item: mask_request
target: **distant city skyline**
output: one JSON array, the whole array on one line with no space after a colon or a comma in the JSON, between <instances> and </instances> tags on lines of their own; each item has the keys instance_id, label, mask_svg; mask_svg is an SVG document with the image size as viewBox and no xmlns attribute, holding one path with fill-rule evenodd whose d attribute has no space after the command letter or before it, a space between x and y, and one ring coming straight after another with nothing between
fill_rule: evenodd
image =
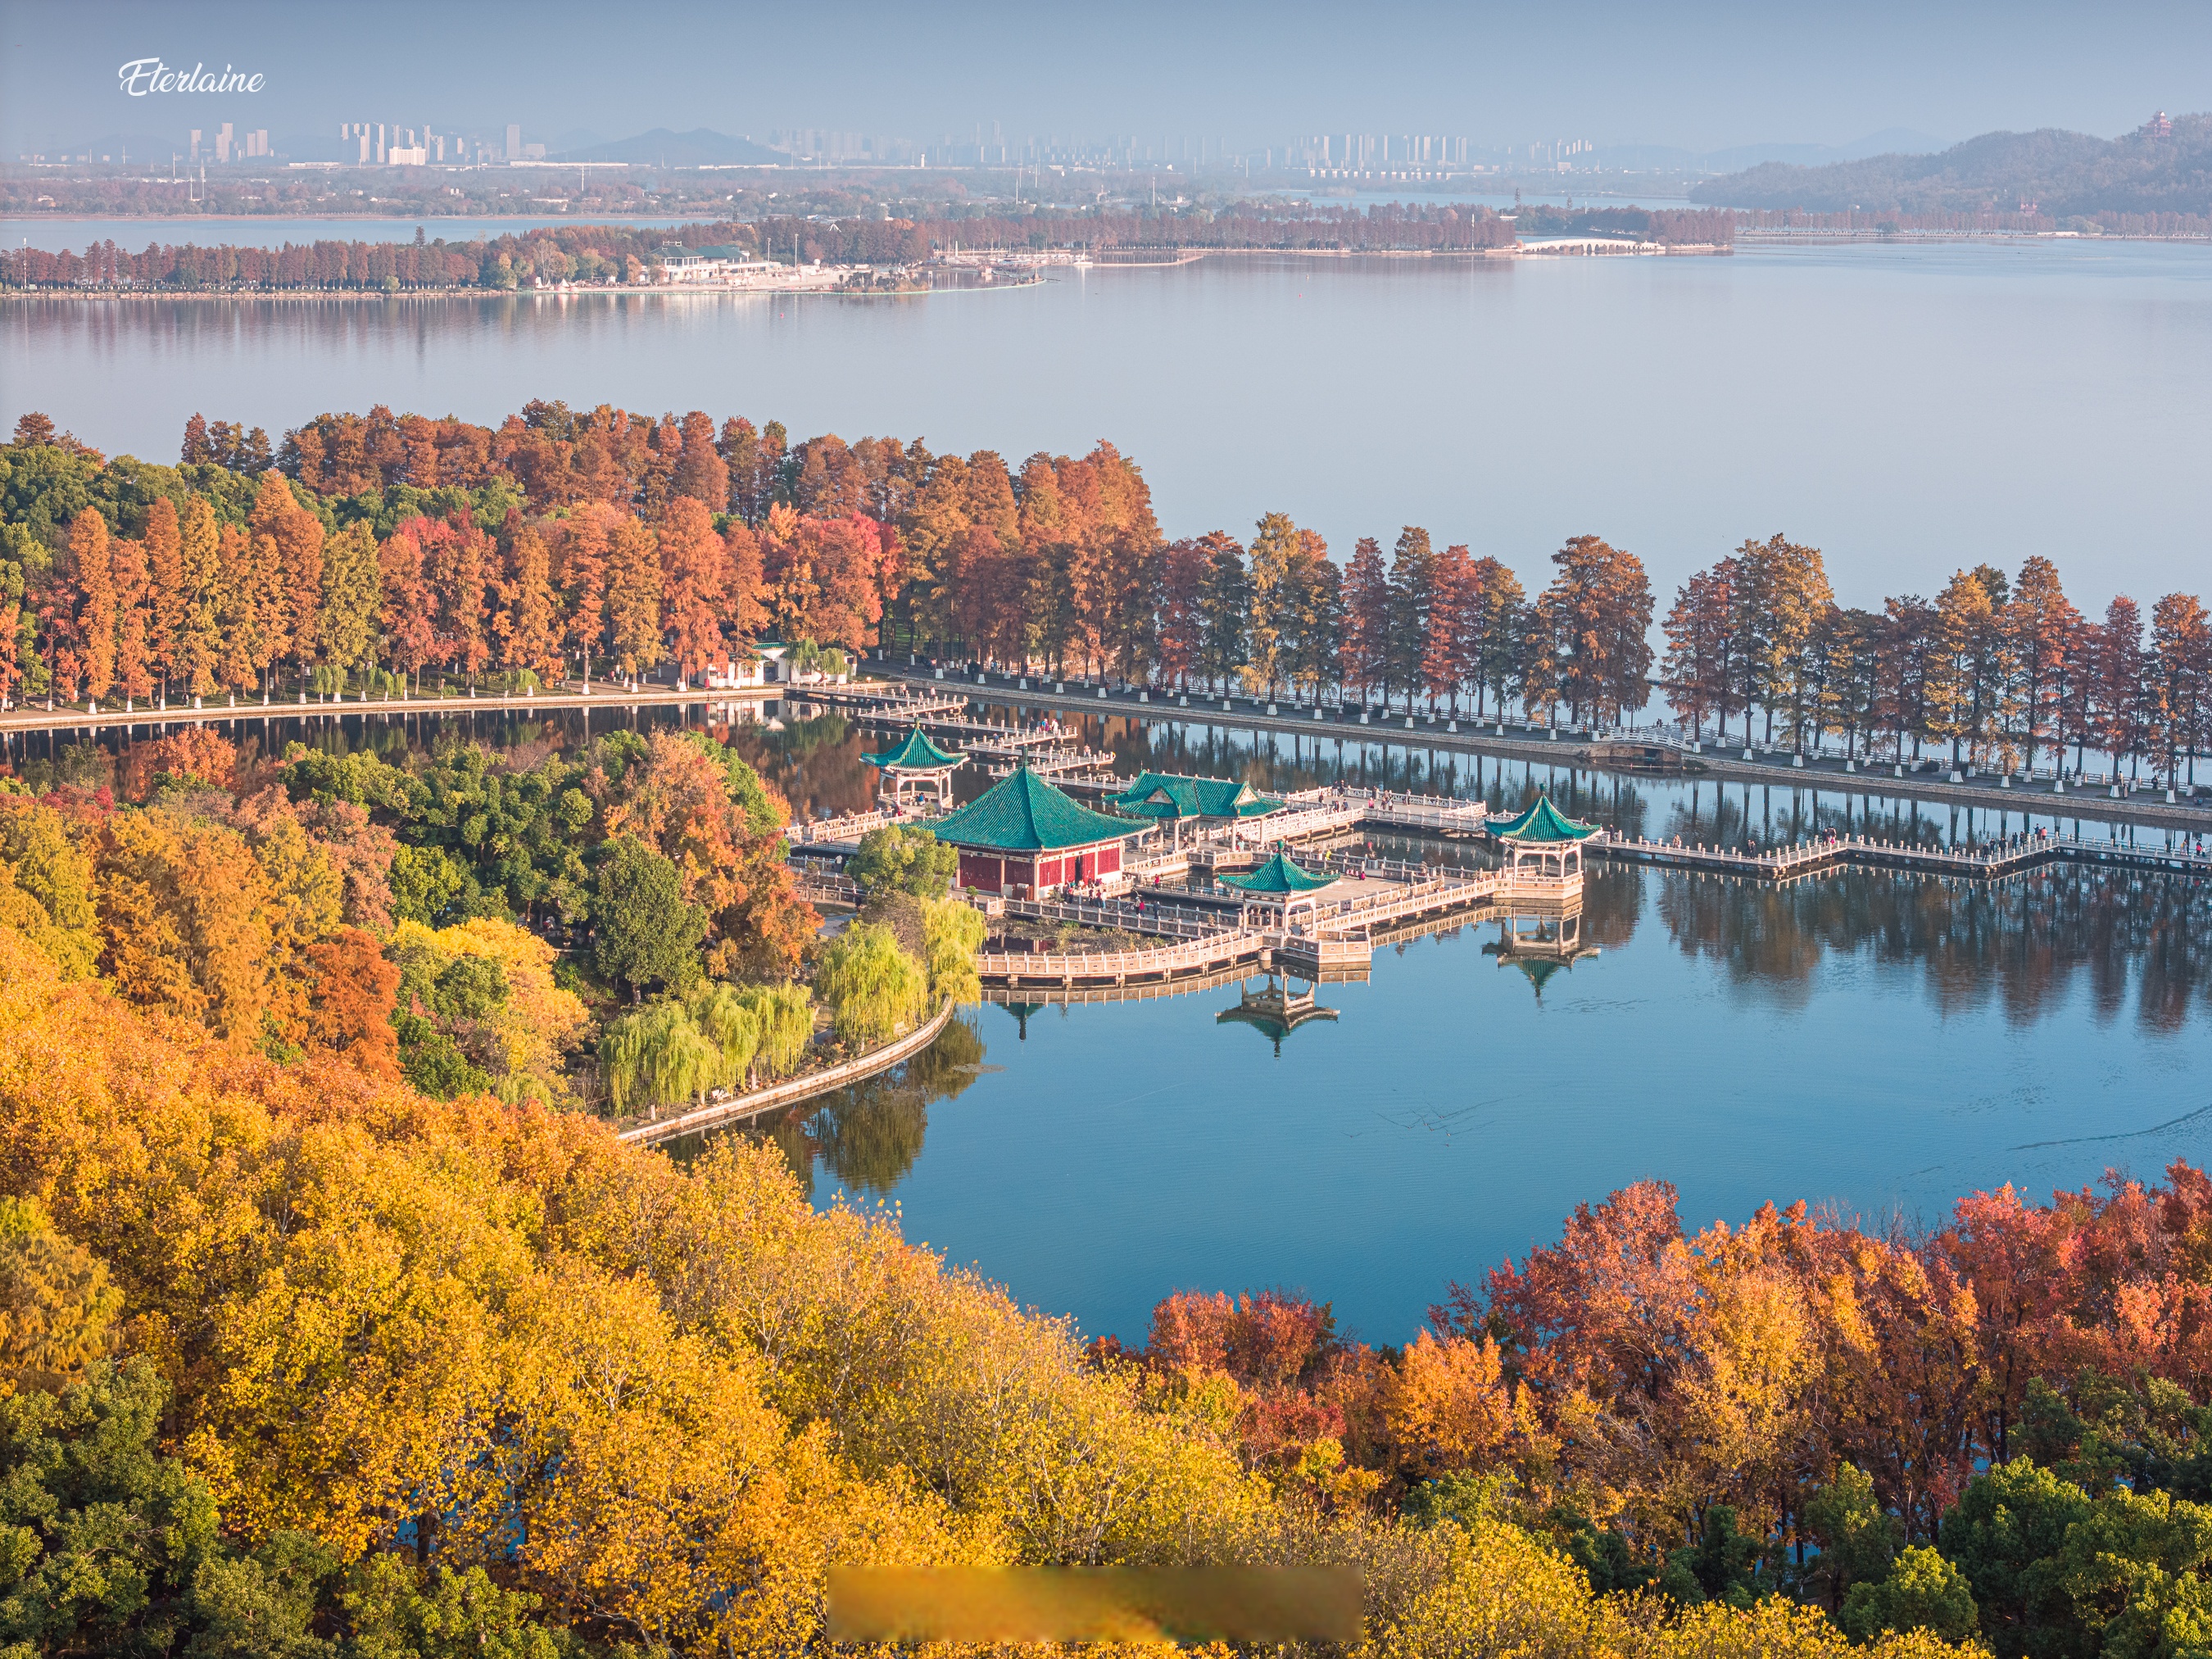
<instances>
[{"instance_id":1,"label":"distant city skyline","mask_svg":"<svg viewBox=\"0 0 2212 1659\"><path fill-rule=\"evenodd\" d=\"M831 15L678 2L656 9L652 31L609 30L602 10L568 0L469 7L390 0L369 29L359 8L316 0L244 0L210 13L136 0L84 0L67 7L0 1L0 155L83 143L106 135L234 130L336 135L339 115L498 140L512 125L557 153L576 132L615 140L659 127L747 136L811 132L943 149L998 131L1000 145L1200 144L1255 156L1305 135L1430 136L1485 149L1567 143L1700 153L1778 144L1841 147L1888 129L1950 143L1988 130L2061 126L2109 136L2137 127L2151 112L2211 106L2212 9L2154 0L2098 7L1972 3L1932 9L1880 1L1790 12L1734 3L1662 9L1597 0L1568 15L1517 7L1417 6L1357 17L1298 3L1194 12L1144 3L1059 14L984 3L957 18L866 3ZM118 82L117 65L156 53L171 64L259 76L258 92L130 96Z\"/></svg>"}]
</instances>

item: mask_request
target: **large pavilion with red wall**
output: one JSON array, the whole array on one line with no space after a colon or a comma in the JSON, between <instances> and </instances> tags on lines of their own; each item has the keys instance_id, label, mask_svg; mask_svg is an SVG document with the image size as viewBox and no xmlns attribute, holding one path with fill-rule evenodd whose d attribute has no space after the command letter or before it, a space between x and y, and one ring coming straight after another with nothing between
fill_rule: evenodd
<instances>
[{"instance_id":1,"label":"large pavilion with red wall","mask_svg":"<svg viewBox=\"0 0 2212 1659\"><path fill-rule=\"evenodd\" d=\"M1022 765L975 801L928 825L938 839L958 849L958 886L1016 897L1043 896L1073 884L1119 878L1125 841L1150 828L1143 822L1110 817L1089 810Z\"/></svg>"}]
</instances>

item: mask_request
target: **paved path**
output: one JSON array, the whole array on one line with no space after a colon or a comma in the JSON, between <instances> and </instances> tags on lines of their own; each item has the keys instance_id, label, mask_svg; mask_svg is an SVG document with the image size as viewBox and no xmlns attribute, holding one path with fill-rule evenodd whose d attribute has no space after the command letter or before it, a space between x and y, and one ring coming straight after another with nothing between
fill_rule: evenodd
<instances>
[{"instance_id":1,"label":"paved path","mask_svg":"<svg viewBox=\"0 0 2212 1659\"><path fill-rule=\"evenodd\" d=\"M1509 724L1501 736L1495 722L1440 717L1371 714L1364 720L1356 710L1312 708L1266 698L1191 696L1113 690L1074 681L1046 680L994 673L980 677L947 669L944 686L960 685L969 697L1084 713L1201 722L1258 731L1478 753L1627 775L1651 775L1646 769L1595 760L1593 747L1610 741L1635 745L1641 740L1633 731L1609 739ZM2139 794L2115 799L2100 789L2069 789L2059 796L2048 781L2007 789L1991 777L1949 783L1947 773L1911 773L1897 778L1887 765L1848 773L1840 760L1821 760L1797 768L1786 750L1744 762L1741 750L1710 748L1689 757L1704 779L1980 807L1984 809L2212 832L2212 802L2167 805L2159 797ZM868 673L937 687L935 669L889 662L869 662Z\"/></svg>"},{"instance_id":2,"label":"paved path","mask_svg":"<svg viewBox=\"0 0 2212 1659\"><path fill-rule=\"evenodd\" d=\"M636 691L595 684L587 694L574 684L542 690L534 695L427 696L372 700L352 695L336 701L319 697L230 702L211 697L198 708L186 704L91 709L65 706L49 711L43 703L0 711L0 730L65 734L173 725L398 714L422 716L506 711L558 712L578 708L684 706L709 707L794 696L801 688L773 686L708 691L649 687Z\"/></svg>"}]
</instances>

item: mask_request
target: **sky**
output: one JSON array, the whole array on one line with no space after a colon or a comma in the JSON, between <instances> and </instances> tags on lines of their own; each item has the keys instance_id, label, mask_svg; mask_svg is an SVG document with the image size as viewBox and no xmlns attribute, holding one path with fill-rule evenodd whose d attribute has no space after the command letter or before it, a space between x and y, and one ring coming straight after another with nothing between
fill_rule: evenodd
<instances>
[{"instance_id":1,"label":"sky","mask_svg":"<svg viewBox=\"0 0 2212 1659\"><path fill-rule=\"evenodd\" d=\"M131 0L0 0L0 154L140 131L162 136L193 126L319 132L349 118L489 131L517 121L540 141L585 130L611 139L659 126L764 135L774 128L815 125L929 141L1001 122L1006 137L1212 136L1241 149L1328 130L1445 133L1493 146L1567 137L1704 149L1759 143L1843 143L1897 127L1954 141L1990 130L2060 126L2111 137L2152 113L2212 108L2212 8L2197 0L2053 4L2031 0L1825 0L1820 3L1593 0L1551 6L1463 0L1414 4L1182 3L916 5L857 0L836 6L666 0L639 8L591 0L229 0L217 7ZM258 94L131 98L118 86L119 65L148 56L264 76Z\"/></svg>"}]
</instances>

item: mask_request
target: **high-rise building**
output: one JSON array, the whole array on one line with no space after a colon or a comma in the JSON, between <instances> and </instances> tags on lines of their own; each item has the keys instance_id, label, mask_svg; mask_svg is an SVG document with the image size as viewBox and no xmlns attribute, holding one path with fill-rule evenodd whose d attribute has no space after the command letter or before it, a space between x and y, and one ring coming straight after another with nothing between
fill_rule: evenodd
<instances>
[{"instance_id":1,"label":"high-rise building","mask_svg":"<svg viewBox=\"0 0 2212 1659\"><path fill-rule=\"evenodd\" d=\"M219 162L227 162L231 160L234 141L234 123L226 122L218 129L216 140L216 159Z\"/></svg>"},{"instance_id":2,"label":"high-rise building","mask_svg":"<svg viewBox=\"0 0 2212 1659\"><path fill-rule=\"evenodd\" d=\"M505 158L510 163L520 161L523 157L521 130L518 124L509 124L506 130Z\"/></svg>"},{"instance_id":3,"label":"high-rise building","mask_svg":"<svg viewBox=\"0 0 2212 1659\"><path fill-rule=\"evenodd\" d=\"M194 162L198 162L201 157L202 130L193 128L190 132L190 160Z\"/></svg>"}]
</instances>

